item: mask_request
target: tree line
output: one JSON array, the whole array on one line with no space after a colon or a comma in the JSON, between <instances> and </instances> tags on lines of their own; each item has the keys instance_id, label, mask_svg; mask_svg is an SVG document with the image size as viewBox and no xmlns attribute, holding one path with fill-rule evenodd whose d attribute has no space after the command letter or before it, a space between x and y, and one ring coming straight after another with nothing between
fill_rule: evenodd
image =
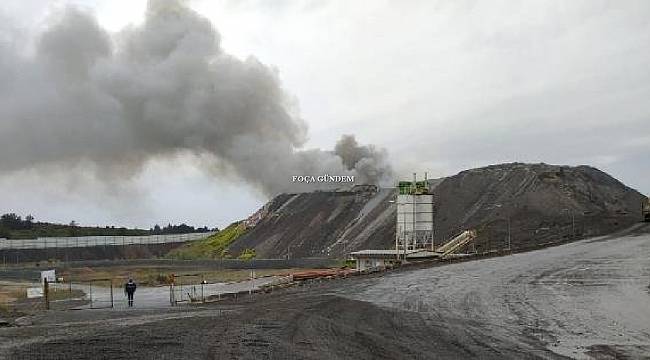
<instances>
[{"instance_id":1,"label":"tree line","mask_svg":"<svg viewBox=\"0 0 650 360\"><path fill-rule=\"evenodd\" d=\"M162 227L157 224L148 230L143 229L109 226L102 227L96 226L80 226L77 222L73 220L68 224L63 224L35 221L34 216L30 215L23 217L14 213L7 213L0 216L0 238L15 239L31 239L39 237L58 237L81 236L138 236L151 235L182 234L200 232L218 231L217 228L210 229L206 226L202 227L195 227L183 223L179 225L168 224L167 226Z\"/></svg>"}]
</instances>

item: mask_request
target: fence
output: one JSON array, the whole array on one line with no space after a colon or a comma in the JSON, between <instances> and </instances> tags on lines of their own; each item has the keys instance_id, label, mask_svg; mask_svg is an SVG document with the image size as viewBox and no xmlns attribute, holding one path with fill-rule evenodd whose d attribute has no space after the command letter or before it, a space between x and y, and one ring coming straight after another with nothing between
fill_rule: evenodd
<instances>
[{"instance_id":1,"label":"fence","mask_svg":"<svg viewBox=\"0 0 650 360\"><path fill-rule=\"evenodd\" d=\"M166 235L134 236L98 236L76 237L42 237L35 239L19 239L11 240L0 238L0 250L16 250L37 249L60 248L71 248L101 246L149 245L154 244L176 243L201 240L215 233L213 232L207 232L203 233L174 234Z\"/></svg>"},{"instance_id":2,"label":"fence","mask_svg":"<svg viewBox=\"0 0 650 360\"><path fill-rule=\"evenodd\" d=\"M91 309L114 308L114 285L112 279L94 279L87 282L88 290L86 297L89 302L89 306Z\"/></svg>"},{"instance_id":3,"label":"fence","mask_svg":"<svg viewBox=\"0 0 650 360\"><path fill-rule=\"evenodd\" d=\"M251 294L259 292L264 288L272 289L273 287L291 283L293 280L293 275L281 276L271 276L256 278L253 270L251 270L251 276L248 280L244 281L230 283L216 282L207 282L202 274L197 274L175 275L173 283L169 285L169 296L170 304L173 306L183 303L208 302L218 300L224 297L232 297L236 298L240 294Z\"/></svg>"},{"instance_id":4,"label":"fence","mask_svg":"<svg viewBox=\"0 0 650 360\"><path fill-rule=\"evenodd\" d=\"M177 305L178 303L187 302L205 301L205 285L207 285L202 274L185 274L181 275L175 275L169 288L170 290L170 305Z\"/></svg>"},{"instance_id":5,"label":"fence","mask_svg":"<svg viewBox=\"0 0 650 360\"><path fill-rule=\"evenodd\" d=\"M301 268L325 268L341 266L340 261L335 259L327 258L293 258L291 259L256 259L252 260L224 259L189 260L167 259L136 259L88 260L70 261L67 265L71 267L89 267L93 268L100 267L128 266L135 267L188 267L214 269L278 269Z\"/></svg>"}]
</instances>

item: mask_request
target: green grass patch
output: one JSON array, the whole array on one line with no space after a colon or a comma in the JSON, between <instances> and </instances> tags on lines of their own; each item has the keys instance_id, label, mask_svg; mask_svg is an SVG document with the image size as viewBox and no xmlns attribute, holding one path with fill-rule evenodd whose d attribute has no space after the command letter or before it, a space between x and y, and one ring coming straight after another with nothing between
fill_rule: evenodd
<instances>
[{"instance_id":1,"label":"green grass patch","mask_svg":"<svg viewBox=\"0 0 650 360\"><path fill-rule=\"evenodd\" d=\"M237 222L230 225L226 228L202 240L195 241L178 248L171 251L165 256L166 258L187 260L202 259L207 259L230 258L231 256L228 252L227 248L231 243L246 232L246 228L243 222Z\"/></svg>"}]
</instances>

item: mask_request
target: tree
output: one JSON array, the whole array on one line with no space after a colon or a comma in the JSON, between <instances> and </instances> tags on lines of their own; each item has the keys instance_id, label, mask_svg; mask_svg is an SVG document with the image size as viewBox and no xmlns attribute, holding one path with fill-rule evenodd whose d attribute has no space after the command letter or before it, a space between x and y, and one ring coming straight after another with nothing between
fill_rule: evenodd
<instances>
[{"instance_id":1,"label":"tree","mask_svg":"<svg viewBox=\"0 0 650 360\"><path fill-rule=\"evenodd\" d=\"M10 213L0 216L0 225L6 228L11 229L20 229L22 224L22 220L21 217L14 213Z\"/></svg>"},{"instance_id":2,"label":"tree","mask_svg":"<svg viewBox=\"0 0 650 360\"><path fill-rule=\"evenodd\" d=\"M25 229L32 229L33 227L33 225L34 217L30 214L25 217L24 226Z\"/></svg>"}]
</instances>

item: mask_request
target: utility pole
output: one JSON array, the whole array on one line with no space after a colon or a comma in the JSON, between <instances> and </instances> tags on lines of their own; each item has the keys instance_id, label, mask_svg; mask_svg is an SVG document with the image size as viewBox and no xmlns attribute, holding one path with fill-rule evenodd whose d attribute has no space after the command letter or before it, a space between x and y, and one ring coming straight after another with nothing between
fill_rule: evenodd
<instances>
[{"instance_id":1,"label":"utility pole","mask_svg":"<svg viewBox=\"0 0 650 360\"><path fill-rule=\"evenodd\" d=\"M428 228L427 231L431 238L431 251L434 252L435 250L435 239L434 241L435 223L434 209L433 202L433 197L432 195L431 206L431 214L430 212L431 219L431 226L430 231ZM424 172L424 181L426 190L426 194L429 195L429 191L428 172Z\"/></svg>"},{"instance_id":2,"label":"utility pole","mask_svg":"<svg viewBox=\"0 0 650 360\"><path fill-rule=\"evenodd\" d=\"M507 220L507 250L510 251L511 249L511 220L510 215L508 215Z\"/></svg>"},{"instance_id":3,"label":"utility pole","mask_svg":"<svg viewBox=\"0 0 650 360\"><path fill-rule=\"evenodd\" d=\"M416 203L417 199L416 195L417 189L417 177L416 173L413 173L412 196L412 203L413 201L412 208L412 249L415 249L417 238L416 240L417 235L416 230Z\"/></svg>"},{"instance_id":4,"label":"utility pole","mask_svg":"<svg viewBox=\"0 0 650 360\"><path fill-rule=\"evenodd\" d=\"M568 215L569 213L571 216L571 229L572 227L571 239L574 239L575 237L575 214L573 210L571 209L563 209L563 211L566 211Z\"/></svg>"},{"instance_id":5,"label":"utility pole","mask_svg":"<svg viewBox=\"0 0 650 360\"><path fill-rule=\"evenodd\" d=\"M395 243L396 261L400 262L399 261L399 223L400 222L396 221L395 234ZM398 209L396 211L399 215L399 209ZM399 220L399 216L397 216L397 220ZM397 207L398 207L397 203L396 206Z\"/></svg>"},{"instance_id":6,"label":"utility pole","mask_svg":"<svg viewBox=\"0 0 650 360\"><path fill-rule=\"evenodd\" d=\"M571 210L572 226L572 239L575 239L575 214L573 210Z\"/></svg>"},{"instance_id":7,"label":"utility pole","mask_svg":"<svg viewBox=\"0 0 650 360\"><path fill-rule=\"evenodd\" d=\"M400 191L399 182L398 182L396 187L397 191L397 194L395 200L390 200L389 203L394 203L396 207L395 240L395 248L396 262L399 262L400 258L399 253L399 230L400 226L399 221L399 203L398 198L399 200Z\"/></svg>"}]
</instances>

